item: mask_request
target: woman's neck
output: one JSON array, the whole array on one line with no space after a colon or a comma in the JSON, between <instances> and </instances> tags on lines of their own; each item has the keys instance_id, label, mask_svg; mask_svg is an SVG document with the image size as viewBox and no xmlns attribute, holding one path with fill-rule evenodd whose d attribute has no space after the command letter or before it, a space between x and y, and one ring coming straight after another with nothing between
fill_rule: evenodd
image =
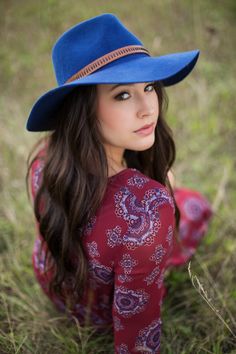
<instances>
[{"instance_id":1,"label":"woman's neck","mask_svg":"<svg viewBox=\"0 0 236 354\"><path fill-rule=\"evenodd\" d=\"M108 159L108 177L110 177L114 175L127 168L127 164L124 158L122 158L121 162L117 162L113 159Z\"/></svg>"},{"instance_id":2,"label":"woman's neck","mask_svg":"<svg viewBox=\"0 0 236 354\"><path fill-rule=\"evenodd\" d=\"M119 147L115 147L108 144L104 143L104 146L106 153L108 165L108 175L109 177L127 168L127 166L126 162L124 158L124 153L125 149Z\"/></svg>"}]
</instances>

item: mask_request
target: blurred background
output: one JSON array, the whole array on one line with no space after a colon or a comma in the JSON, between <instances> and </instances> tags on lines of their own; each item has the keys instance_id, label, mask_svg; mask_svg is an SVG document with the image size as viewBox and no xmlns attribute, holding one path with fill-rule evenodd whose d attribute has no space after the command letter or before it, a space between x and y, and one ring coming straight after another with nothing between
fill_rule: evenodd
<instances>
[{"instance_id":1,"label":"blurred background","mask_svg":"<svg viewBox=\"0 0 236 354\"><path fill-rule=\"evenodd\" d=\"M235 171L236 139L235 109L236 63L235 59L236 51L236 0L202 0L142 0L99 1L59 0L0 0L0 220L0 353L112 353L111 337L95 337L90 329L81 329L78 324L70 324L65 317L57 312L43 295L34 278L31 263L31 255L35 234L34 219L31 205L27 197L25 181L27 157L33 145L43 134L26 132L25 125L29 112L35 100L46 91L56 86L51 59L51 47L61 33L78 22L105 12L115 13L128 28L138 36L152 55L162 55L167 53L199 49L201 53L196 67L188 78L176 86L167 88L169 103L167 119L173 130L177 146L177 157L174 170L178 185L196 189L203 193L213 205L215 213L208 233L191 262L192 283L187 265L170 272L166 278L168 294L163 307L163 323L162 352L171 354L214 353L236 353L236 277L235 273L236 233L236 178ZM198 291L197 280L202 284L204 291Z\"/></svg>"}]
</instances>

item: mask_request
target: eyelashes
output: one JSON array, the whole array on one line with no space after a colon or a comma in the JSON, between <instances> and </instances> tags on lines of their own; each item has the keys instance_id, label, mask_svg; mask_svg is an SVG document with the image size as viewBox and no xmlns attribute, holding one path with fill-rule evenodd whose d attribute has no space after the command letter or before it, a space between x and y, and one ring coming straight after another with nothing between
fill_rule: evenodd
<instances>
[{"instance_id":1,"label":"eyelashes","mask_svg":"<svg viewBox=\"0 0 236 354\"><path fill-rule=\"evenodd\" d=\"M125 95L131 96L130 95L127 91L123 91L114 97L116 99L114 100L122 101L126 100L130 97L127 98L124 98L124 94ZM149 83L149 84L145 86L145 91L147 87L151 87L153 89L146 91L148 92L152 92L154 89L154 85L156 84L152 83Z\"/></svg>"}]
</instances>

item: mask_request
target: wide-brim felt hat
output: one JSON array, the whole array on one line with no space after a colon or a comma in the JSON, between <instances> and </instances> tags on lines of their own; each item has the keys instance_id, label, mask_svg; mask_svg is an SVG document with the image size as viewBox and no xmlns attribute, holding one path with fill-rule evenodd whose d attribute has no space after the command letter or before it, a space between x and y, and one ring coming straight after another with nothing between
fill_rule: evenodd
<instances>
[{"instance_id":1,"label":"wide-brim felt hat","mask_svg":"<svg viewBox=\"0 0 236 354\"><path fill-rule=\"evenodd\" d=\"M37 99L33 106L28 119L26 128L30 131L47 131L56 129L57 124L56 119L56 113L64 99L72 90L81 85L127 83L136 83L157 81L161 81L164 86L174 85L184 79L192 70L195 65L199 55L199 49L189 51L174 53L153 57L134 34L128 30L116 16L112 14L103 14L84 21L76 25L68 30L59 37L54 46L52 52L52 59L56 78L58 86L47 92Z\"/></svg>"}]
</instances>

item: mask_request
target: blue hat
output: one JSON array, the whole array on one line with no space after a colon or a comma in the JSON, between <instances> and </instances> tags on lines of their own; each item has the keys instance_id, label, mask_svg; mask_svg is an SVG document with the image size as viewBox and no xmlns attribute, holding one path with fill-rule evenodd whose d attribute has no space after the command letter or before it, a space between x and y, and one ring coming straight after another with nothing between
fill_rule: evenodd
<instances>
[{"instance_id":1,"label":"blue hat","mask_svg":"<svg viewBox=\"0 0 236 354\"><path fill-rule=\"evenodd\" d=\"M32 131L43 131L54 130L56 127L56 112L65 97L75 88L80 85L97 84L130 83L161 81L164 86L169 86L177 83L185 78L192 70L199 56L199 50L194 50L185 52L175 53L156 57L152 57L139 39L126 28L117 17L112 14L103 14L77 24L68 30L59 37L54 46L52 52L52 58L58 86L42 95L34 104L27 122L27 130Z\"/></svg>"}]
</instances>

